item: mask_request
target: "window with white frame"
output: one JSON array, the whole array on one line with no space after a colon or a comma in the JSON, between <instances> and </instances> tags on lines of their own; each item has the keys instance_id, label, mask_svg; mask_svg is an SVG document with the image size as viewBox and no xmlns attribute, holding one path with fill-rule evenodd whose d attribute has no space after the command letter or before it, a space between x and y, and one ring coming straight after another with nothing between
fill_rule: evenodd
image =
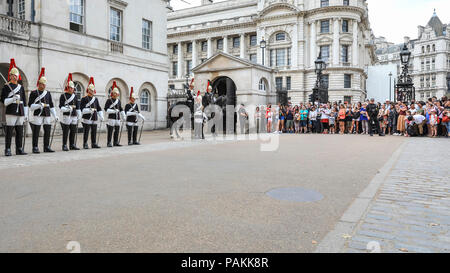
<instances>
[{"instance_id":1,"label":"window with white frame","mask_svg":"<svg viewBox=\"0 0 450 273\"><path fill-rule=\"evenodd\" d=\"M83 91L84 89L81 83L75 81L74 84L74 94L75 92L77 99L78 97L78 101L79 99L80 101L83 95Z\"/></svg>"},{"instance_id":2,"label":"window with white frame","mask_svg":"<svg viewBox=\"0 0 450 273\"><path fill-rule=\"evenodd\" d=\"M18 18L22 20L25 20L25 0L19 0L18 3Z\"/></svg>"},{"instance_id":3,"label":"window with white frame","mask_svg":"<svg viewBox=\"0 0 450 273\"><path fill-rule=\"evenodd\" d=\"M70 0L70 30L79 32L83 32L84 30L84 0Z\"/></svg>"},{"instance_id":4,"label":"window with white frame","mask_svg":"<svg viewBox=\"0 0 450 273\"><path fill-rule=\"evenodd\" d=\"M152 48L152 22L144 19L142 21L142 47L145 49L151 50Z\"/></svg>"},{"instance_id":5,"label":"window with white frame","mask_svg":"<svg viewBox=\"0 0 450 273\"><path fill-rule=\"evenodd\" d=\"M150 97L150 92L146 89L145 89L141 92L140 99L140 105L141 111L150 112L151 112Z\"/></svg>"},{"instance_id":6,"label":"window with white frame","mask_svg":"<svg viewBox=\"0 0 450 273\"><path fill-rule=\"evenodd\" d=\"M330 52L330 46L326 45L328 46L321 46L320 49L322 59L327 63L329 62Z\"/></svg>"},{"instance_id":7,"label":"window with white frame","mask_svg":"<svg viewBox=\"0 0 450 273\"><path fill-rule=\"evenodd\" d=\"M110 40L118 42L122 42L122 12L119 10L114 8L110 8Z\"/></svg>"},{"instance_id":8,"label":"window with white frame","mask_svg":"<svg viewBox=\"0 0 450 273\"><path fill-rule=\"evenodd\" d=\"M259 83L259 90L262 91L266 91L267 89L266 83L264 79L261 79Z\"/></svg>"}]
</instances>

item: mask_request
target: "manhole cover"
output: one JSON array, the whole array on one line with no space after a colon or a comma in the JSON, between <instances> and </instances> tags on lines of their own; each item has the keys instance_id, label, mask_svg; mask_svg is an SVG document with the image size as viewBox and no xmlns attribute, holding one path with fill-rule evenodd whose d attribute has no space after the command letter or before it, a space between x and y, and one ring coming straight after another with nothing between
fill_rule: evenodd
<instances>
[{"instance_id":1,"label":"manhole cover","mask_svg":"<svg viewBox=\"0 0 450 273\"><path fill-rule=\"evenodd\" d=\"M281 201L302 202L314 202L322 200L324 197L321 193L311 190L300 188L277 188L279 189L275 189L268 192L267 195L273 198Z\"/></svg>"}]
</instances>

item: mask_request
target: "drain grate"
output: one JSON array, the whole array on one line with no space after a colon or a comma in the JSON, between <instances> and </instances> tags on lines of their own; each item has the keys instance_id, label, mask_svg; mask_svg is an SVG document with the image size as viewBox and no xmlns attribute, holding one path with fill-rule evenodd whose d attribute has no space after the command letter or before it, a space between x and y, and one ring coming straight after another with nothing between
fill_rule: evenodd
<instances>
[{"instance_id":1,"label":"drain grate","mask_svg":"<svg viewBox=\"0 0 450 273\"><path fill-rule=\"evenodd\" d=\"M273 198L281 201L300 202L314 202L322 200L324 197L322 194L316 191L311 190L302 188L278 188L267 192L267 195Z\"/></svg>"}]
</instances>

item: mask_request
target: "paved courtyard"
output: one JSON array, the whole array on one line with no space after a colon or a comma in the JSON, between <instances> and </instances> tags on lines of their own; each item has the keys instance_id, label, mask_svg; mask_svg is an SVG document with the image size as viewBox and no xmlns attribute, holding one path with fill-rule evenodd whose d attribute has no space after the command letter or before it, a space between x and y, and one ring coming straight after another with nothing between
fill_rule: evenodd
<instances>
[{"instance_id":1,"label":"paved courtyard","mask_svg":"<svg viewBox=\"0 0 450 273\"><path fill-rule=\"evenodd\" d=\"M380 242L383 251L395 251L399 249L445 251L449 233L449 193L448 168L439 169L449 151L447 140L413 139L394 137L343 136L337 135L281 136L279 149L273 152L261 152L259 141L174 142L169 139L166 131L145 133L142 146L7 158L0 157L0 252L67 252L66 246L69 241L79 241L82 252L300 252L327 251L333 243L339 246L336 251L365 251L368 240ZM282 201L268 194L274 189L299 188L318 192L324 199L312 202ZM348 225L341 220L365 191L373 187L376 194L357 209L365 212ZM380 234L395 236L401 230L407 241L386 241ZM436 243L434 249L410 238L426 241L428 230ZM402 224L399 217L403 205L405 210L404 224L408 224L408 229L394 226ZM375 182L384 169L387 174L380 183ZM417 164L419 155L423 156L423 165ZM405 211L418 212L411 216ZM348 227L340 232L341 225ZM373 227L385 228L384 232ZM423 223L415 226L407 223ZM417 238L414 233L424 234Z\"/></svg>"}]
</instances>

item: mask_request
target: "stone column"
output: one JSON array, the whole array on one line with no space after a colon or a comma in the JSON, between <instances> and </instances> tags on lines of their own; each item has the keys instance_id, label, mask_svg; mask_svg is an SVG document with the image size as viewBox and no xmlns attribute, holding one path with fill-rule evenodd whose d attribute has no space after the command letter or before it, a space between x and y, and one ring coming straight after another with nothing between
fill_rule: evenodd
<instances>
[{"instance_id":1,"label":"stone column","mask_svg":"<svg viewBox=\"0 0 450 273\"><path fill-rule=\"evenodd\" d=\"M338 18L334 18L333 29L333 66L337 66L339 65L340 49L340 40L339 42L340 34L340 25L339 20Z\"/></svg>"},{"instance_id":2,"label":"stone column","mask_svg":"<svg viewBox=\"0 0 450 273\"><path fill-rule=\"evenodd\" d=\"M245 34L241 34L240 37L240 58L245 59L246 43L245 38Z\"/></svg>"},{"instance_id":3,"label":"stone column","mask_svg":"<svg viewBox=\"0 0 450 273\"><path fill-rule=\"evenodd\" d=\"M197 66L198 61L198 57L197 42L198 41L194 40L192 42L192 67L195 68L193 67Z\"/></svg>"},{"instance_id":4,"label":"stone column","mask_svg":"<svg viewBox=\"0 0 450 273\"><path fill-rule=\"evenodd\" d=\"M228 36L224 36L223 39L223 52L225 53L229 53L228 44Z\"/></svg>"},{"instance_id":5,"label":"stone column","mask_svg":"<svg viewBox=\"0 0 450 273\"><path fill-rule=\"evenodd\" d=\"M353 62L353 66L358 66L359 62L359 54L358 35L358 22L359 21L355 20L353 22L353 43L352 47L353 51L352 58Z\"/></svg>"},{"instance_id":6,"label":"stone column","mask_svg":"<svg viewBox=\"0 0 450 273\"><path fill-rule=\"evenodd\" d=\"M178 44L178 65L177 78L179 79L184 78L183 71L184 71L183 68L183 49L182 44L180 41Z\"/></svg>"},{"instance_id":7,"label":"stone column","mask_svg":"<svg viewBox=\"0 0 450 273\"><path fill-rule=\"evenodd\" d=\"M211 52L213 52L212 45L212 39L210 38L208 38L207 43L207 57L208 59L212 57L213 53Z\"/></svg>"},{"instance_id":8,"label":"stone column","mask_svg":"<svg viewBox=\"0 0 450 273\"><path fill-rule=\"evenodd\" d=\"M293 27L292 45L291 56L291 66L295 68L299 67L298 66L298 58L299 60L298 54L299 50L298 49L299 42L298 35L298 24L297 21Z\"/></svg>"},{"instance_id":9,"label":"stone column","mask_svg":"<svg viewBox=\"0 0 450 273\"><path fill-rule=\"evenodd\" d=\"M317 41L316 30L316 21L312 21L310 24L310 67L314 67L316 58L317 58L316 39Z\"/></svg>"}]
</instances>

